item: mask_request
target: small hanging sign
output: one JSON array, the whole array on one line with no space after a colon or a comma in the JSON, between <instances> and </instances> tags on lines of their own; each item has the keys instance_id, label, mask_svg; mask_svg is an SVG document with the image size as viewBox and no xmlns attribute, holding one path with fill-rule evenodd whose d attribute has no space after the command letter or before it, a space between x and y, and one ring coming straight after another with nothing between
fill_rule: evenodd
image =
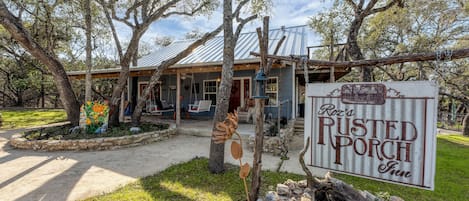
<instances>
[{"instance_id":1,"label":"small hanging sign","mask_svg":"<svg viewBox=\"0 0 469 201\"><path fill-rule=\"evenodd\" d=\"M434 183L436 152L436 120L438 97L438 87L434 82L420 81L416 82L362 83L343 83L307 84L306 90L305 141L309 136L311 147L305 155L306 165L323 168L347 174L383 181L431 190L434 190Z\"/></svg>"}]
</instances>

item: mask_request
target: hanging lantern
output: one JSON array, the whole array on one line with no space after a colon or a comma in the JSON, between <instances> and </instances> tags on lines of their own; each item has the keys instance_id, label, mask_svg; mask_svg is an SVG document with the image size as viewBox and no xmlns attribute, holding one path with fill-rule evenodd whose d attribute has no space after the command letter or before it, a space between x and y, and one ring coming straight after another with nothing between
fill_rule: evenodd
<instances>
[{"instance_id":1,"label":"hanging lantern","mask_svg":"<svg viewBox=\"0 0 469 201\"><path fill-rule=\"evenodd\" d=\"M252 97L255 99L266 99L270 98L265 94L265 86L267 78L263 70L264 69L260 69L258 73L257 73L255 78L254 79L256 82L256 87L255 85L256 91L255 96Z\"/></svg>"}]
</instances>

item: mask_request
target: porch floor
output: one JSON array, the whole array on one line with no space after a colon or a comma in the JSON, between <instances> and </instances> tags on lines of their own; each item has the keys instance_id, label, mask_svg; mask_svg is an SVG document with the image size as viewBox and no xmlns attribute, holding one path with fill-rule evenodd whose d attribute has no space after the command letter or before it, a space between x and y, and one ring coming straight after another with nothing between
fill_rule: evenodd
<instances>
[{"instance_id":1,"label":"porch floor","mask_svg":"<svg viewBox=\"0 0 469 201\"><path fill-rule=\"evenodd\" d=\"M213 120L211 119L181 119L181 123L177 130L179 134L191 135L198 136L210 137L212 132ZM247 138L251 135L255 135L255 124L239 123L237 131L243 138ZM174 127L176 123L173 119L162 118L159 116L142 116L142 121L147 122L154 122L167 123Z\"/></svg>"}]
</instances>

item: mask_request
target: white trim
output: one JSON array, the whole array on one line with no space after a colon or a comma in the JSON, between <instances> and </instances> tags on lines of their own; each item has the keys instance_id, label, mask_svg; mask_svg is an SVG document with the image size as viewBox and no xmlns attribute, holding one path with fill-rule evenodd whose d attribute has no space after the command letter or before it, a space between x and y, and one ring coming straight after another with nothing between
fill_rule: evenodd
<instances>
[{"instance_id":1,"label":"white trim","mask_svg":"<svg viewBox=\"0 0 469 201\"><path fill-rule=\"evenodd\" d=\"M210 79L206 80L203 80L203 86L202 84L203 92L203 99L201 100L205 100L206 93L207 94L215 94L215 96L217 96L219 85L220 82L215 79ZM206 92L205 83L207 82L216 82L216 84L215 88L216 88L215 92ZM216 105L216 101L215 103L212 103L212 105Z\"/></svg>"},{"instance_id":2,"label":"white trim","mask_svg":"<svg viewBox=\"0 0 469 201\"><path fill-rule=\"evenodd\" d=\"M276 93L276 104L273 104L265 105L265 107L279 107L279 77L277 76L271 76L273 77L268 77L268 80L266 82L269 80L270 79L276 79L276 85L277 83L276 90L277 91L269 91L268 92L267 87L265 91L266 93L267 96L267 93ZM267 82L266 84L266 88L267 86Z\"/></svg>"},{"instance_id":3,"label":"white trim","mask_svg":"<svg viewBox=\"0 0 469 201\"><path fill-rule=\"evenodd\" d=\"M240 95L240 106L243 107L244 107L245 104L244 99L245 101L244 92L244 80L249 80L249 97L252 97L252 77L246 76L242 76L244 77L233 77L233 81L235 80L239 80L240 82L240 86L241 90ZM203 80L203 99L205 99L205 95L208 94L214 94L213 92L209 92L207 93L205 90L205 83L207 82L211 82L215 81L217 83L215 95L218 95L218 90L220 82L215 79L206 79L208 80ZM216 105L216 103L212 103L212 107L214 105Z\"/></svg>"}]
</instances>

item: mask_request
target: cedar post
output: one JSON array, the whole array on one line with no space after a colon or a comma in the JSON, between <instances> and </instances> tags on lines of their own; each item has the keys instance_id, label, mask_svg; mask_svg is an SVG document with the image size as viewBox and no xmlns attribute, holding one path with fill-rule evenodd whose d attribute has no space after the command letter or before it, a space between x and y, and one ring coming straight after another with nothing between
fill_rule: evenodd
<instances>
[{"instance_id":1,"label":"cedar post","mask_svg":"<svg viewBox=\"0 0 469 201\"><path fill-rule=\"evenodd\" d=\"M250 196L250 200L253 201L257 200L261 183L262 156L263 149L264 129L264 109L265 99L255 99L256 122L255 133L254 156L253 163L252 178ZM270 70L267 67L268 34L269 28L268 26L269 22L269 17L264 17L263 22L263 32L262 34L259 27L257 30L259 41L260 51L261 57L260 68L263 68L267 76Z\"/></svg>"},{"instance_id":2,"label":"cedar post","mask_svg":"<svg viewBox=\"0 0 469 201\"><path fill-rule=\"evenodd\" d=\"M176 85L176 127L178 128L180 124L181 116L180 112L181 108L180 92L181 84L180 82L181 76L180 72L177 72Z\"/></svg>"}]
</instances>

